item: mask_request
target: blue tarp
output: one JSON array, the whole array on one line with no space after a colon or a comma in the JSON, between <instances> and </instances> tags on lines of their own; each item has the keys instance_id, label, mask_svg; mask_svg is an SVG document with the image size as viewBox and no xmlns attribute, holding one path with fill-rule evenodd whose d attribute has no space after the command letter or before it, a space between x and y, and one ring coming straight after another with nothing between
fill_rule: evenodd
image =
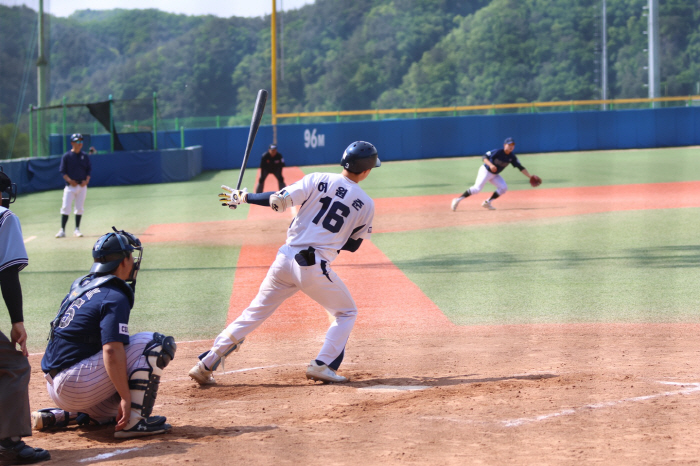
<instances>
[{"instance_id":1,"label":"blue tarp","mask_svg":"<svg viewBox=\"0 0 700 466\"><path fill-rule=\"evenodd\" d=\"M92 167L90 186L108 186L187 181L202 172L202 147L197 146L183 149L171 149L155 151L124 151L90 156ZM3 169L17 186L19 194L55 189L61 189L66 185L59 171L61 156L14 160L1 162Z\"/></svg>"}]
</instances>

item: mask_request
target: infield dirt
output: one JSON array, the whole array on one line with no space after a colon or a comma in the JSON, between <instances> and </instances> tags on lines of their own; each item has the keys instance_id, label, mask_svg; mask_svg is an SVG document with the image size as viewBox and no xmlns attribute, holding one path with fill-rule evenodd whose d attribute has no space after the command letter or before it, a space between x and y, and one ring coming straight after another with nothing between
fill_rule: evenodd
<instances>
[{"instance_id":1,"label":"infield dirt","mask_svg":"<svg viewBox=\"0 0 700 466\"><path fill-rule=\"evenodd\" d=\"M339 385L314 384L304 379L305 366L317 353L330 320L325 312L300 293L291 298L228 359L214 386L201 388L186 376L189 369L213 341L179 342L175 360L165 370L154 413L167 416L174 429L169 434L140 440L114 441L111 427L86 427L38 433L26 443L51 450L53 464L308 464L312 465L379 464L665 464L698 464L700 456L698 419L700 415L699 324L609 324L456 326L371 242L354 254L342 254L332 265L351 290L360 310L340 373L350 377L350 383ZM466 199L456 213L449 211L450 196L377 200L376 232L488 222L507 222L615 210L700 206L700 183L674 183L672 193L683 192L672 201L658 194L670 187L663 185L612 187L515 191L500 200L498 212L483 210L475 200ZM230 303L229 322L250 302L284 238L289 218L251 207L249 219L148 228L143 241L192 241L215 237L219 244L242 245ZM50 406L39 364L40 356L33 355L30 397L32 409ZM255 236L237 234L236 222L245 222L245 230L257 232ZM222 329L212 329L212 338Z\"/></svg>"}]
</instances>

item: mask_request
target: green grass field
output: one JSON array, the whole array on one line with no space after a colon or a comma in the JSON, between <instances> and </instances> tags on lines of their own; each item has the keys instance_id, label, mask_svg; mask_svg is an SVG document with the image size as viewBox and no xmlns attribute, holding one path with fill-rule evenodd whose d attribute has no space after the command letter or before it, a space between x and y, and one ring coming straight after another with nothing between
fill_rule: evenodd
<instances>
[{"instance_id":1,"label":"green grass field","mask_svg":"<svg viewBox=\"0 0 700 466\"><path fill-rule=\"evenodd\" d=\"M483 225L373 235L373 242L458 325L551 322L698 322L699 245L696 232L700 230L698 208L617 212L497 225ZM215 202L221 184L236 183L238 170L205 172L190 182L90 189L81 229L87 237L58 240L53 237L60 225L61 190L19 196L12 208L21 221L25 238L36 237L26 244L31 264L20 275L24 296L25 321L32 351L42 351L50 322L73 280L90 269L92 243L113 225L140 234L151 224L213 221L246 218L248 205L232 213ZM159 243L146 246L130 328L131 332L156 329L182 340L213 338L225 323L239 248ZM544 154L520 156L522 164L545 180L544 188L650 183L700 180L700 151L696 148ZM373 198L382 198L459 193L472 184L480 161L479 157L383 163L362 185ZM510 167L503 174L511 190L530 189L526 178ZM302 167L303 171L340 171L340 166ZM4 309L0 314L0 328L7 332L10 320ZM255 170L247 171L243 185L254 187ZM73 215L67 228L72 231Z\"/></svg>"}]
</instances>

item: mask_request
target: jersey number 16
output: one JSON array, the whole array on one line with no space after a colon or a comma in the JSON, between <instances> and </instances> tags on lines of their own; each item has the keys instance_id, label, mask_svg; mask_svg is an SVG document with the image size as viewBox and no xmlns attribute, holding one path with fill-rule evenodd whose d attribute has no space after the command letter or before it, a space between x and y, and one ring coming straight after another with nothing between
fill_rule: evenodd
<instances>
[{"instance_id":1,"label":"jersey number 16","mask_svg":"<svg viewBox=\"0 0 700 466\"><path fill-rule=\"evenodd\" d=\"M343 226L345 218L347 218L351 209L341 202L339 201L334 201L331 206L332 197L325 196L318 201L322 204L321 209L312 221L314 224L318 224L321 219L325 215L321 224L327 230L333 233L338 233Z\"/></svg>"}]
</instances>

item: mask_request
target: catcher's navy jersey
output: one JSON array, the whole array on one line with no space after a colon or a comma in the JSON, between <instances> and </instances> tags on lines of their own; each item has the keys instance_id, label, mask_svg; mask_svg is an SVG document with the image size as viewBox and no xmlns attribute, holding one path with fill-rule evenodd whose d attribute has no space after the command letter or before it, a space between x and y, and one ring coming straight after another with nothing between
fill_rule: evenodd
<instances>
[{"instance_id":1,"label":"catcher's navy jersey","mask_svg":"<svg viewBox=\"0 0 700 466\"><path fill-rule=\"evenodd\" d=\"M98 287L89 290L75 300L66 311L55 329L54 336L49 342L41 362L42 370L48 372L53 369L61 370L71 366L101 351L104 344L111 342L121 342L128 346L129 340L128 322L132 305L130 299L115 278Z\"/></svg>"},{"instance_id":2,"label":"catcher's navy jersey","mask_svg":"<svg viewBox=\"0 0 700 466\"><path fill-rule=\"evenodd\" d=\"M497 167L496 173L500 173L510 164L522 171L526 168L521 165L516 156L514 152L508 154L502 149L496 149L486 152L485 157L489 159L489 161ZM489 167L484 163L488 170Z\"/></svg>"}]
</instances>

